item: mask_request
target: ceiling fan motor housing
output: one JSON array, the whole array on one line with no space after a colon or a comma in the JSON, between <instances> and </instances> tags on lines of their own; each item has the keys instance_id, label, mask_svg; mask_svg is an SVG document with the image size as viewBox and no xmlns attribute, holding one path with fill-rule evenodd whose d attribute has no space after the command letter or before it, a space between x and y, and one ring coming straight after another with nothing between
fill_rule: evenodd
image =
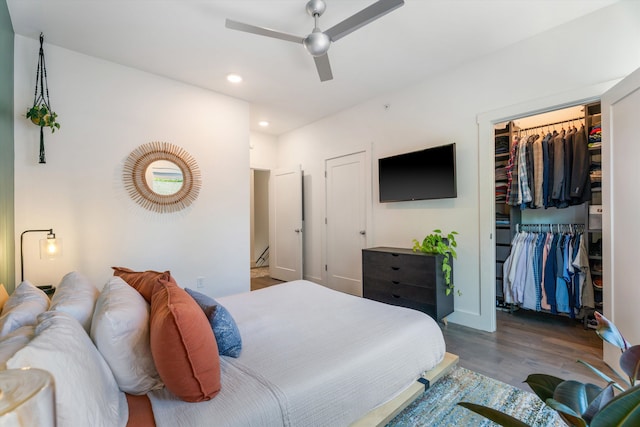
<instances>
[{"instance_id":1,"label":"ceiling fan motor housing","mask_svg":"<svg viewBox=\"0 0 640 427\"><path fill-rule=\"evenodd\" d=\"M305 47L310 54L315 57L324 55L328 50L330 46L331 41L328 35L322 32L316 27L313 32L306 37L303 42Z\"/></svg>"}]
</instances>

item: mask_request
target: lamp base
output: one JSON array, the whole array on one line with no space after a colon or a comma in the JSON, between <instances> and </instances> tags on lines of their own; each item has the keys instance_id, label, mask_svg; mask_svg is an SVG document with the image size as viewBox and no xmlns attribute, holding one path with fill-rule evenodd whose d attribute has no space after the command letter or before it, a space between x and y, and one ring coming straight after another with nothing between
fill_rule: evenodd
<instances>
[{"instance_id":1,"label":"lamp base","mask_svg":"<svg viewBox=\"0 0 640 427\"><path fill-rule=\"evenodd\" d=\"M42 290L50 297L54 294L56 289L52 286L54 285L41 285L36 287Z\"/></svg>"}]
</instances>

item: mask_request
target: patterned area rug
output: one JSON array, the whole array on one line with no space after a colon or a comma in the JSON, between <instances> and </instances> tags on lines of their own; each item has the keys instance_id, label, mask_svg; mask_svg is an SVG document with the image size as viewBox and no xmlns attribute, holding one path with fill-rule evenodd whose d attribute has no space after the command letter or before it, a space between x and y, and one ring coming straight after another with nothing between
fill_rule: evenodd
<instances>
[{"instance_id":1,"label":"patterned area rug","mask_svg":"<svg viewBox=\"0 0 640 427\"><path fill-rule=\"evenodd\" d=\"M534 427L561 427L567 426L554 410L547 407L536 395L458 366L434 385L390 422L386 427L443 426L495 426L498 425L456 404L461 401L465 401L492 407L513 416Z\"/></svg>"}]
</instances>

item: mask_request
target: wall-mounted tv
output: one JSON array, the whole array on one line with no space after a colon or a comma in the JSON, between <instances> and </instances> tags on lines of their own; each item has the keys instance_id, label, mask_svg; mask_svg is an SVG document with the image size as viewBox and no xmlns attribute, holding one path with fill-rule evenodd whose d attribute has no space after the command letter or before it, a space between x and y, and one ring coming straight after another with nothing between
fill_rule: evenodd
<instances>
[{"instance_id":1,"label":"wall-mounted tv","mask_svg":"<svg viewBox=\"0 0 640 427\"><path fill-rule=\"evenodd\" d=\"M452 198L457 197L456 173L456 147L454 143L379 159L378 163L379 177L379 202L390 202L433 199Z\"/></svg>"}]
</instances>

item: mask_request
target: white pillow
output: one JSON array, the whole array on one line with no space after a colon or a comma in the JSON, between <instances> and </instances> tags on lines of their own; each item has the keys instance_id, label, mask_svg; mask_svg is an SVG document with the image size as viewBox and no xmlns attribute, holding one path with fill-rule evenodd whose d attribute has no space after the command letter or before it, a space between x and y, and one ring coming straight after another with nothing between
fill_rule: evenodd
<instances>
[{"instance_id":1,"label":"white pillow","mask_svg":"<svg viewBox=\"0 0 640 427\"><path fill-rule=\"evenodd\" d=\"M94 309L96 301L100 292L85 276L78 272L70 272L63 277L52 298L50 310L62 311L69 314L81 323L87 333L89 333Z\"/></svg>"},{"instance_id":2,"label":"white pillow","mask_svg":"<svg viewBox=\"0 0 640 427\"><path fill-rule=\"evenodd\" d=\"M35 325L29 325L27 326L23 326L13 331L0 339L0 370L6 369L6 362L19 350L26 346L34 336L35 332Z\"/></svg>"},{"instance_id":3,"label":"white pillow","mask_svg":"<svg viewBox=\"0 0 640 427\"><path fill-rule=\"evenodd\" d=\"M16 369L26 367L38 368L48 371L53 375L55 383L56 417L58 426L72 427L101 426L109 427L126 425L128 418L128 408L125 395L119 390L116 382L108 366L86 333L77 321L65 312L49 311L39 316L34 338L6 362L7 369Z\"/></svg>"},{"instance_id":4,"label":"white pillow","mask_svg":"<svg viewBox=\"0 0 640 427\"><path fill-rule=\"evenodd\" d=\"M110 367L121 390L130 394L140 395L163 386L157 371L151 354L149 332L149 305L137 290L129 285L120 277L113 277L105 285L97 301L91 328L91 337L99 350Z\"/></svg>"},{"instance_id":5,"label":"white pillow","mask_svg":"<svg viewBox=\"0 0 640 427\"><path fill-rule=\"evenodd\" d=\"M0 337L3 337L22 326L29 325L35 325L37 322L37 316L48 309L50 301L47 295L28 281L24 281L17 287L6 302L2 310L2 314L0 317Z\"/></svg>"}]
</instances>

